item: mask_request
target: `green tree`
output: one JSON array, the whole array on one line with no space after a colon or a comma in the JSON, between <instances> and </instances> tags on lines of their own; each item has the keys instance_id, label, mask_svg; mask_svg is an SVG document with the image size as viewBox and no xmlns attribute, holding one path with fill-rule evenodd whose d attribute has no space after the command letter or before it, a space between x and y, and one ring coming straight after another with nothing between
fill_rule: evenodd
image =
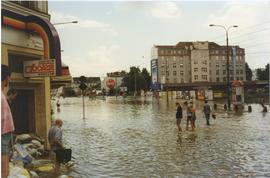
<instances>
[{"instance_id":1,"label":"green tree","mask_svg":"<svg viewBox=\"0 0 270 178\"><path fill-rule=\"evenodd\" d=\"M148 71L147 71L144 67L142 71L140 71L139 67L135 67L134 66L130 67L130 70L123 79L123 86L127 87L128 91L130 92L139 91L143 89L144 90L148 90L150 85L151 79L151 78Z\"/></svg>"},{"instance_id":2,"label":"green tree","mask_svg":"<svg viewBox=\"0 0 270 178\"><path fill-rule=\"evenodd\" d=\"M258 81L259 80L269 80L269 65L268 63L265 67L265 69L261 68L256 69L256 73Z\"/></svg>"},{"instance_id":3,"label":"green tree","mask_svg":"<svg viewBox=\"0 0 270 178\"><path fill-rule=\"evenodd\" d=\"M253 77L252 71L249 66L247 62L245 64L246 80L249 81L253 80L252 79L252 75Z\"/></svg>"}]
</instances>

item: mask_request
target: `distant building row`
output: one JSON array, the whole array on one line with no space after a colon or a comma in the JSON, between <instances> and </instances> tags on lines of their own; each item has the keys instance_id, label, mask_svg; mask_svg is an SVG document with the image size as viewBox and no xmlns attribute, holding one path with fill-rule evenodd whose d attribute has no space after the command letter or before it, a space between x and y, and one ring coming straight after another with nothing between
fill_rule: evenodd
<instances>
[{"instance_id":1,"label":"distant building row","mask_svg":"<svg viewBox=\"0 0 270 178\"><path fill-rule=\"evenodd\" d=\"M154 45L151 52L151 65L152 83L157 86L159 84L183 83L204 82L226 82L227 78L226 62L227 60L226 46L221 46L213 42L209 42L180 42L174 46ZM229 46L229 51L230 81L235 80L246 80L245 67L245 50L237 46Z\"/></svg>"}]
</instances>

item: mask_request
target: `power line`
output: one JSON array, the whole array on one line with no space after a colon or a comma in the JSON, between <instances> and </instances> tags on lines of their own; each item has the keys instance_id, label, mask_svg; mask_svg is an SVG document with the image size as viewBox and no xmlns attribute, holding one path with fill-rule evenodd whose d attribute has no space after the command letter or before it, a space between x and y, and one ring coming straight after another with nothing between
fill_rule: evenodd
<instances>
[{"instance_id":1,"label":"power line","mask_svg":"<svg viewBox=\"0 0 270 178\"><path fill-rule=\"evenodd\" d=\"M241 32L246 29L249 30L255 27L262 26L266 24L270 24L270 21L268 21L258 24L253 25L245 27L246 28L241 28ZM214 39L218 39L225 38L224 35L220 35L213 38ZM240 32L240 31L234 31L229 34L241 33Z\"/></svg>"}]
</instances>

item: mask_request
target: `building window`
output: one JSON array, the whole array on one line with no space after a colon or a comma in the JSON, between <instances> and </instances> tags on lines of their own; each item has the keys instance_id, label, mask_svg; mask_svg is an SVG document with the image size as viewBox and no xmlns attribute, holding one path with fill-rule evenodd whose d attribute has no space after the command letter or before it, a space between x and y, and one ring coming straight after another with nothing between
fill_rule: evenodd
<instances>
[{"instance_id":1,"label":"building window","mask_svg":"<svg viewBox=\"0 0 270 178\"><path fill-rule=\"evenodd\" d=\"M240 80L243 80L243 77L240 77Z\"/></svg>"},{"instance_id":2,"label":"building window","mask_svg":"<svg viewBox=\"0 0 270 178\"><path fill-rule=\"evenodd\" d=\"M180 63L180 67L183 67L183 63Z\"/></svg>"},{"instance_id":3,"label":"building window","mask_svg":"<svg viewBox=\"0 0 270 178\"><path fill-rule=\"evenodd\" d=\"M198 61L194 61L194 64L198 64Z\"/></svg>"},{"instance_id":4,"label":"building window","mask_svg":"<svg viewBox=\"0 0 270 178\"><path fill-rule=\"evenodd\" d=\"M236 74L239 74L239 70L236 70Z\"/></svg>"},{"instance_id":5,"label":"building window","mask_svg":"<svg viewBox=\"0 0 270 178\"><path fill-rule=\"evenodd\" d=\"M219 68L219 64L216 64L216 67Z\"/></svg>"},{"instance_id":6,"label":"building window","mask_svg":"<svg viewBox=\"0 0 270 178\"><path fill-rule=\"evenodd\" d=\"M203 63L201 64L203 64L207 65L207 61L205 60L201 62Z\"/></svg>"},{"instance_id":7,"label":"building window","mask_svg":"<svg viewBox=\"0 0 270 178\"><path fill-rule=\"evenodd\" d=\"M198 75L194 75L194 80L198 80Z\"/></svg>"},{"instance_id":8,"label":"building window","mask_svg":"<svg viewBox=\"0 0 270 178\"><path fill-rule=\"evenodd\" d=\"M233 81L235 79L232 77L230 77L230 81Z\"/></svg>"},{"instance_id":9,"label":"building window","mask_svg":"<svg viewBox=\"0 0 270 178\"><path fill-rule=\"evenodd\" d=\"M175 71L173 71L173 76L176 76L177 74L177 72Z\"/></svg>"},{"instance_id":10,"label":"building window","mask_svg":"<svg viewBox=\"0 0 270 178\"><path fill-rule=\"evenodd\" d=\"M216 70L216 75L219 75L219 70Z\"/></svg>"},{"instance_id":11,"label":"building window","mask_svg":"<svg viewBox=\"0 0 270 178\"><path fill-rule=\"evenodd\" d=\"M198 68L194 68L194 72L198 72Z\"/></svg>"},{"instance_id":12,"label":"building window","mask_svg":"<svg viewBox=\"0 0 270 178\"><path fill-rule=\"evenodd\" d=\"M218 78L217 76L216 81L219 82L219 77Z\"/></svg>"},{"instance_id":13,"label":"building window","mask_svg":"<svg viewBox=\"0 0 270 178\"><path fill-rule=\"evenodd\" d=\"M209 72L210 76L212 73L211 69Z\"/></svg>"},{"instance_id":14,"label":"building window","mask_svg":"<svg viewBox=\"0 0 270 178\"><path fill-rule=\"evenodd\" d=\"M169 76L169 71L167 71L167 76Z\"/></svg>"},{"instance_id":15,"label":"building window","mask_svg":"<svg viewBox=\"0 0 270 178\"><path fill-rule=\"evenodd\" d=\"M165 64L161 64L161 67L164 68L165 66Z\"/></svg>"},{"instance_id":16,"label":"building window","mask_svg":"<svg viewBox=\"0 0 270 178\"><path fill-rule=\"evenodd\" d=\"M226 77L223 77L223 82L226 82Z\"/></svg>"},{"instance_id":17,"label":"building window","mask_svg":"<svg viewBox=\"0 0 270 178\"><path fill-rule=\"evenodd\" d=\"M184 75L184 71L180 71L180 75L183 76Z\"/></svg>"},{"instance_id":18,"label":"building window","mask_svg":"<svg viewBox=\"0 0 270 178\"><path fill-rule=\"evenodd\" d=\"M174 79L174 83L177 83L177 79L175 77Z\"/></svg>"},{"instance_id":19,"label":"building window","mask_svg":"<svg viewBox=\"0 0 270 178\"><path fill-rule=\"evenodd\" d=\"M240 74L243 74L243 70L240 70Z\"/></svg>"},{"instance_id":20,"label":"building window","mask_svg":"<svg viewBox=\"0 0 270 178\"><path fill-rule=\"evenodd\" d=\"M207 72L207 68L206 67L202 67L201 70L203 72Z\"/></svg>"},{"instance_id":21,"label":"building window","mask_svg":"<svg viewBox=\"0 0 270 178\"><path fill-rule=\"evenodd\" d=\"M173 63L173 68L176 68L176 63Z\"/></svg>"},{"instance_id":22,"label":"building window","mask_svg":"<svg viewBox=\"0 0 270 178\"><path fill-rule=\"evenodd\" d=\"M223 75L226 75L226 70L223 70Z\"/></svg>"},{"instance_id":23,"label":"building window","mask_svg":"<svg viewBox=\"0 0 270 178\"><path fill-rule=\"evenodd\" d=\"M202 79L204 80L207 80L207 75L202 75Z\"/></svg>"}]
</instances>

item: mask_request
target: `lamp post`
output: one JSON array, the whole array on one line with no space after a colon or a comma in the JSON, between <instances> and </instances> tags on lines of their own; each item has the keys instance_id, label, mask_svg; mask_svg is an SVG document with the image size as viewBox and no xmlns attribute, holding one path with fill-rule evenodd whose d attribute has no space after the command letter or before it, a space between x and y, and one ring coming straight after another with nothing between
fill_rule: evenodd
<instances>
[{"instance_id":1,"label":"lamp post","mask_svg":"<svg viewBox=\"0 0 270 178\"><path fill-rule=\"evenodd\" d=\"M228 109L231 110L230 105L231 104L230 99L230 81L229 66L229 53L228 38L228 32L230 28L235 28L239 27L236 25L232 25L226 28L226 27L222 25L211 24L208 26L212 27L217 26L215 27L220 27L224 29L226 33L226 42L227 60L226 64L227 70L227 99Z\"/></svg>"},{"instance_id":2,"label":"lamp post","mask_svg":"<svg viewBox=\"0 0 270 178\"><path fill-rule=\"evenodd\" d=\"M67 24L74 23L78 23L78 21L71 21L69 22L62 22L52 24L54 25L58 25Z\"/></svg>"}]
</instances>

